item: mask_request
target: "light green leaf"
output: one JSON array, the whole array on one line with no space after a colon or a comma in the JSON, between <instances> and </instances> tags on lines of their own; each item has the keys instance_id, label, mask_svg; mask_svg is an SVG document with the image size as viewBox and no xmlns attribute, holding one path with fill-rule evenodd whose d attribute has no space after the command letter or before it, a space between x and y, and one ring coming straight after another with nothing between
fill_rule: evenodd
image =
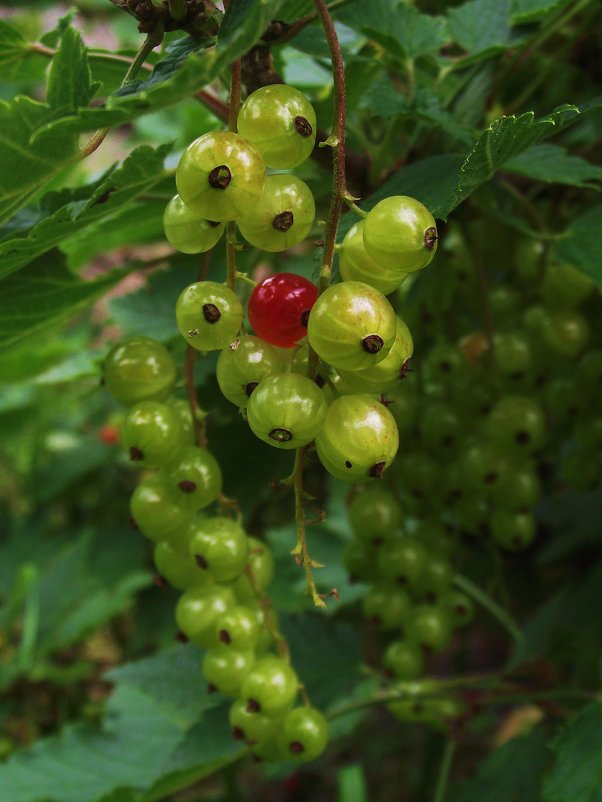
<instances>
[{"instance_id":1,"label":"light green leaf","mask_svg":"<svg viewBox=\"0 0 602 802\"><path fill-rule=\"evenodd\" d=\"M57 117L76 112L80 106L85 106L90 102L93 92L91 84L91 77L86 50L77 31L71 27L67 27L61 37L60 47L52 60L47 83L47 103L51 107L53 116Z\"/></svg>"},{"instance_id":2,"label":"light green leaf","mask_svg":"<svg viewBox=\"0 0 602 802\"><path fill-rule=\"evenodd\" d=\"M38 332L42 332L82 311L117 283L124 275L122 271L114 271L94 281L82 281L68 271L61 256L55 251L0 283L0 349Z\"/></svg>"},{"instance_id":3,"label":"light green leaf","mask_svg":"<svg viewBox=\"0 0 602 802\"><path fill-rule=\"evenodd\" d=\"M517 156L505 163L504 169L516 173L544 182L562 184L579 187L596 187L596 182L602 181L602 168L579 157L568 154L565 148L559 146L546 144L532 146Z\"/></svg>"},{"instance_id":4,"label":"light green leaf","mask_svg":"<svg viewBox=\"0 0 602 802\"><path fill-rule=\"evenodd\" d=\"M0 278L17 270L57 245L63 240L85 229L98 220L112 216L118 211L128 208L131 201L151 188L164 177L163 162L169 146L162 146L154 150L144 144L133 150L121 166L110 170L103 180L79 189L75 192L53 193L47 198L47 210L50 214L28 229L21 229L0 241Z\"/></svg>"},{"instance_id":5,"label":"light green leaf","mask_svg":"<svg viewBox=\"0 0 602 802\"><path fill-rule=\"evenodd\" d=\"M373 0L369 3L352 3L337 12L337 17L352 28L360 31L381 45L399 59L412 59L436 51L447 41L448 37L445 19L420 13L414 6L399 0Z\"/></svg>"},{"instance_id":6,"label":"light green leaf","mask_svg":"<svg viewBox=\"0 0 602 802\"><path fill-rule=\"evenodd\" d=\"M540 802L542 775L550 757L546 748L546 731L537 727L527 734L516 736L492 753L481 766L473 779L452 787L446 802L520 802Z\"/></svg>"},{"instance_id":7,"label":"light green leaf","mask_svg":"<svg viewBox=\"0 0 602 802\"><path fill-rule=\"evenodd\" d=\"M535 21L560 8L569 4L572 0L513 0L511 9L512 21L516 24L522 24Z\"/></svg>"},{"instance_id":8,"label":"light green leaf","mask_svg":"<svg viewBox=\"0 0 602 802\"><path fill-rule=\"evenodd\" d=\"M505 49L515 42L509 23L510 5L510 0L471 0L457 7L449 9L447 16L449 31L453 40L459 44L470 56L482 58ZM466 63L477 58L462 61Z\"/></svg>"},{"instance_id":9,"label":"light green leaf","mask_svg":"<svg viewBox=\"0 0 602 802\"><path fill-rule=\"evenodd\" d=\"M558 758L546 781L544 789L544 800L552 802L602 802L602 702L596 701L585 707L556 737L549 746Z\"/></svg>"},{"instance_id":10,"label":"light green leaf","mask_svg":"<svg viewBox=\"0 0 602 802\"><path fill-rule=\"evenodd\" d=\"M20 33L2 20L0 20L0 68L2 71L3 80L9 81L18 76L18 72L19 68L26 56L28 48L27 43Z\"/></svg>"},{"instance_id":11,"label":"light green leaf","mask_svg":"<svg viewBox=\"0 0 602 802\"><path fill-rule=\"evenodd\" d=\"M78 149L78 137L74 134L65 132L45 137L43 147L30 145L31 137L36 130L47 123L51 116L49 106L24 96L20 96L9 102L0 101L0 223L9 218L31 198L31 196L77 159Z\"/></svg>"},{"instance_id":12,"label":"light green leaf","mask_svg":"<svg viewBox=\"0 0 602 802\"><path fill-rule=\"evenodd\" d=\"M554 244L554 257L580 269L596 281L598 285L602 290L602 204L593 207L574 219L570 226Z\"/></svg>"}]
</instances>

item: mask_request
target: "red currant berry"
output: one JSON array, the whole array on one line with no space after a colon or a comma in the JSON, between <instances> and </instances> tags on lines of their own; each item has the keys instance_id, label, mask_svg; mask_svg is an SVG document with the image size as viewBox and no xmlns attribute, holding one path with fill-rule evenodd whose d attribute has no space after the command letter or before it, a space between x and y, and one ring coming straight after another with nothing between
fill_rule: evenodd
<instances>
[{"instance_id":1,"label":"red currant berry","mask_svg":"<svg viewBox=\"0 0 602 802\"><path fill-rule=\"evenodd\" d=\"M280 273L269 277L255 287L249 299L248 306L249 320L257 336L273 345L286 348L293 348L299 340L306 336L309 314L318 296L317 287L308 279L292 273Z\"/></svg>"}]
</instances>

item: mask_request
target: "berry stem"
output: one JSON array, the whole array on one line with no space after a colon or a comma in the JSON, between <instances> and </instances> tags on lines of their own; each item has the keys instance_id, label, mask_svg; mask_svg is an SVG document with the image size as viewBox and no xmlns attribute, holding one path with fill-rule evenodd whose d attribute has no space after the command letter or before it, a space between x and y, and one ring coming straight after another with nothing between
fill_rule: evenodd
<instances>
[{"instance_id":1,"label":"berry stem","mask_svg":"<svg viewBox=\"0 0 602 802\"><path fill-rule=\"evenodd\" d=\"M253 571L251 566L247 564L245 571L254 592L262 608L266 627L274 641L276 650L279 657L287 662L290 662L290 651L288 643L278 628L272 609L272 603L268 596L259 588Z\"/></svg>"},{"instance_id":2,"label":"berry stem","mask_svg":"<svg viewBox=\"0 0 602 802\"><path fill-rule=\"evenodd\" d=\"M327 143L332 145L333 153L333 185L329 213L325 230L323 259L320 271L320 294L330 285L337 232L344 198L348 195L346 187L345 154L346 98L344 64L340 46L333 21L324 0L313 0L325 32L331 56L334 88L334 122L332 132Z\"/></svg>"},{"instance_id":3,"label":"berry stem","mask_svg":"<svg viewBox=\"0 0 602 802\"><path fill-rule=\"evenodd\" d=\"M292 552L296 560L304 569L308 591L315 606L323 608L327 605L318 593L313 575L312 568L320 566L311 560L306 535L306 525L304 503L303 474L303 465L306 447L300 447L296 452L293 473L293 483L295 499L295 513L297 537L297 542Z\"/></svg>"},{"instance_id":4,"label":"berry stem","mask_svg":"<svg viewBox=\"0 0 602 802\"><path fill-rule=\"evenodd\" d=\"M468 578L457 573L454 577L454 584L484 608L495 618L514 640L518 642L522 641L522 634L518 626L508 612L504 609L490 596Z\"/></svg>"},{"instance_id":5,"label":"berry stem","mask_svg":"<svg viewBox=\"0 0 602 802\"><path fill-rule=\"evenodd\" d=\"M162 42L164 34L163 23L159 22L156 28L148 34L134 59L130 64L128 69L121 83L121 87L134 81L139 71L143 68L146 58L152 50ZM105 139L110 129L108 127L97 131L83 148L79 151L79 158L83 159L95 152Z\"/></svg>"},{"instance_id":6,"label":"berry stem","mask_svg":"<svg viewBox=\"0 0 602 802\"><path fill-rule=\"evenodd\" d=\"M448 739L446 742L440 764L437 782L433 798L433 802L444 802L448 785L450 772L457 744L454 739Z\"/></svg>"}]
</instances>

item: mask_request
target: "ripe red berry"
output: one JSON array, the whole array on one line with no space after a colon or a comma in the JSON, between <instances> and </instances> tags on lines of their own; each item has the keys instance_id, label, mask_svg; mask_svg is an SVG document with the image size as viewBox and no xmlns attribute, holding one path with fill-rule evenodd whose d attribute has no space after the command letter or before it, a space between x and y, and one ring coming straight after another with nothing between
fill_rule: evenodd
<instances>
[{"instance_id":1,"label":"ripe red berry","mask_svg":"<svg viewBox=\"0 0 602 802\"><path fill-rule=\"evenodd\" d=\"M307 279L293 273L280 273L268 277L254 288L248 303L248 313L250 322L257 336L274 345L285 348L291 348L306 335L309 313L317 298L318 293L317 286Z\"/></svg>"}]
</instances>

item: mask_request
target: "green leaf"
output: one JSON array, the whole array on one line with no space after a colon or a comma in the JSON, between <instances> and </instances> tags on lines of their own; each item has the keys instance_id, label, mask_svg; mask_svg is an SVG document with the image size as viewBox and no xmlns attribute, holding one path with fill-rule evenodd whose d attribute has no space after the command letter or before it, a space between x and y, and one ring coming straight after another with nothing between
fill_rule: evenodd
<instances>
[{"instance_id":1,"label":"green leaf","mask_svg":"<svg viewBox=\"0 0 602 802\"><path fill-rule=\"evenodd\" d=\"M488 56L506 48L514 43L513 36L509 23L510 7L510 0L471 0L457 7L449 9L447 13L448 28L452 38L456 42L474 58L463 60L463 64L467 62Z\"/></svg>"},{"instance_id":2,"label":"green leaf","mask_svg":"<svg viewBox=\"0 0 602 802\"><path fill-rule=\"evenodd\" d=\"M579 157L568 154L565 148L549 144L533 145L504 164L504 169L516 173L541 181L548 183L564 184L583 188L596 187L596 182L602 181L602 168Z\"/></svg>"},{"instance_id":3,"label":"green leaf","mask_svg":"<svg viewBox=\"0 0 602 802\"><path fill-rule=\"evenodd\" d=\"M28 49L27 42L21 34L2 20L0 20L0 68L2 71L3 80L9 81L18 75L18 69L27 54Z\"/></svg>"},{"instance_id":4,"label":"green leaf","mask_svg":"<svg viewBox=\"0 0 602 802\"><path fill-rule=\"evenodd\" d=\"M512 21L516 24L522 24L539 20L551 12L561 8L569 4L572 0L513 0L511 9Z\"/></svg>"},{"instance_id":5,"label":"green leaf","mask_svg":"<svg viewBox=\"0 0 602 802\"><path fill-rule=\"evenodd\" d=\"M446 802L510 802L540 802L542 777L544 771L549 760L549 755L546 748L546 731L540 728L536 728L527 734L515 737L493 752L481 765L475 777L468 781L452 787ZM573 797L573 802L579 797Z\"/></svg>"},{"instance_id":6,"label":"green leaf","mask_svg":"<svg viewBox=\"0 0 602 802\"><path fill-rule=\"evenodd\" d=\"M20 96L9 102L0 101L0 223L14 215L36 192L77 159L78 151L78 140L75 134L67 132L59 132L53 136L45 136L43 147L30 145L30 141L34 132L49 121L52 115L48 106L25 96Z\"/></svg>"},{"instance_id":7,"label":"green leaf","mask_svg":"<svg viewBox=\"0 0 602 802\"><path fill-rule=\"evenodd\" d=\"M64 239L86 229L95 221L112 216L115 212L128 208L132 200L146 192L164 177L163 162L169 146L161 146L155 150L143 144L132 151L120 167L111 169L101 181L79 189L74 193L53 193L43 199L41 209L50 213L28 229L22 229L14 232L0 241L0 278L22 267L60 243ZM48 209L44 206L47 199Z\"/></svg>"},{"instance_id":8,"label":"green leaf","mask_svg":"<svg viewBox=\"0 0 602 802\"><path fill-rule=\"evenodd\" d=\"M226 49L230 52L232 61L247 52L253 43L260 39L281 5L287 5L280 0L240 0L232 0L228 6L219 30L218 39L218 48Z\"/></svg>"},{"instance_id":9,"label":"green leaf","mask_svg":"<svg viewBox=\"0 0 602 802\"><path fill-rule=\"evenodd\" d=\"M556 756L556 762L545 783L544 799L556 802L601 802L602 798L602 702L596 701L584 708L552 742L550 747Z\"/></svg>"},{"instance_id":10,"label":"green leaf","mask_svg":"<svg viewBox=\"0 0 602 802\"><path fill-rule=\"evenodd\" d=\"M77 31L69 25L62 34L59 50L52 60L47 83L47 103L51 107L53 116L57 117L76 112L80 106L87 106L93 94L91 83L91 77L86 50Z\"/></svg>"},{"instance_id":11,"label":"green leaf","mask_svg":"<svg viewBox=\"0 0 602 802\"><path fill-rule=\"evenodd\" d=\"M393 55L401 59L412 59L438 50L448 39L445 19L420 13L417 9L405 2L398 0L373 0L369 3L352 3L337 12L337 17L351 27L362 32L389 51Z\"/></svg>"},{"instance_id":12,"label":"green leaf","mask_svg":"<svg viewBox=\"0 0 602 802\"><path fill-rule=\"evenodd\" d=\"M589 209L575 219L559 240L554 242L554 255L556 259L563 261L580 269L596 281L599 287L602 288L602 203Z\"/></svg>"},{"instance_id":13,"label":"green leaf","mask_svg":"<svg viewBox=\"0 0 602 802\"><path fill-rule=\"evenodd\" d=\"M122 271L114 271L94 281L82 281L67 270L64 259L58 252L54 252L0 283L0 349L36 333L46 332L48 328L72 317L86 308L117 283L124 275Z\"/></svg>"}]
</instances>

